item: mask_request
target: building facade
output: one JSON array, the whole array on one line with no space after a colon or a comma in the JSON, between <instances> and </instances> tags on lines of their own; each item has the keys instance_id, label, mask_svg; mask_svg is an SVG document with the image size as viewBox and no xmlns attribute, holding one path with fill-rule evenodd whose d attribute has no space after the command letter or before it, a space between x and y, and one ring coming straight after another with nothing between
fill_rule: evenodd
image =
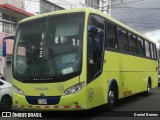
<instances>
[{"instance_id":1,"label":"building facade","mask_svg":"<svg viewBox=\"0 0 160 120\"><path fill-rule=\"evenodd\" d=\"M48 12L60 10L65 9L63 7L58 5L59 4L56 4L55 0L54 1L53 3L53 0L39 0L33 1L25 0L25 10L34 14L39 14Z\"/></svg>"},{"instance_id":2,"label":"building facade","mask_svg":"<svg viewBox=\"0 0 160 120\"><path fill-rule=\"evenodd\" d=\"M25 18L34 15L30 13L25 11L24 8L24 0L0 0L0 53L0 71L5 77L7 81L10 81L11 79L11 66L10 62L7 64L6 65L7 61L11 61L12 52L14 41L12 40L6 40L6 49L7 57L3 57L2 55L3 51L3 38L6 36L11 35L15 35L16 29L16 27L19 21Z\"/></svg>"},{"instance_id":3,"label":"building facade","mask_svg":"<svg viewBox=\"0 0 160 120\"><path fill-rule=\"evenodd\" d=\"M70 9L80 7L90 7L103 11L105 13L109 13L110 15L110 6L111 0L37 0L35 1L25 0L25 7L26 11L28 11L34 14L37 14L49 12L59 10L66 9Z\"/></svg>"},{"instance_id":4,"label":"building facade","mask_svg":"<svg viewBox=\"0 0 160 120\"><path fill-rule=\"evenodd\" d=\"M40 0L40 13L44 13L54 11L65 9L62 7L57 5L46 0Z\"/></svg>"},{"instance_id":5,"label":"building facade","mask_svg":"<svg viewBox=\"0 0 160 120\"><path fill-rule=\"evenodd\" d=\"M25 11L22 9L20 9L22 6L18 5L17 6L21 7L19 8L14 6L12 5L11 5L14 0L11 0L12 1L10 5L9 2L10 0L6 0L6 2L5 4L5 0L3 0L0 2L4 4L0 4L0 48L4 47L2 45L2 41L3 37L5 37L7 35L14 35L16 31L16 26L20 20L33 15L33 14L30 13ZM6 48L7 46L6 52L7 50L7 55L12 55L12 53L13 41L8 41L10 40L6 41L7 45Z\"/></svg>"},{"instance_id":6,"label":"building facade","mask_svg":"<svg viewBox=\"0 0 160 120\"><path fill-rule=\"evenodd\" d=\"M85 4L93 8L98 9L99 9L100 5L100 0L85 0Z\"/></svg>"},{"instance_id":7,"label":"building facade","mask_svg":"<svg viewBox=\"0 0 160 120\"><path fill-rule=\"evenodd\" d=\"M24 9L25 5L25 0L0 0L0 4L9 4L20 9L24 10L25 8Z\"/></svg>"}]
</instances>

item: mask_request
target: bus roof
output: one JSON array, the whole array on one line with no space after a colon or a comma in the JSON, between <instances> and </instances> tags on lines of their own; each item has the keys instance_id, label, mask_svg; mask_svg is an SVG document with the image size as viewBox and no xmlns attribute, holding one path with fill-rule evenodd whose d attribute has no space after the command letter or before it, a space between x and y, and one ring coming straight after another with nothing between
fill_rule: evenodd
<instances>
[{"instance_id":1,"label":"bus roof","mask_svg":"<svg viewBox=\"0 0 160 120\"><path fill-rule=\"evenodd\" d=\"M103 17L109 19L107 20L111 21L117 25L119 25L119 26L128 30L135 34L139 35L141 37L154 43L154 42L139 32L126 25L110 16L110 15L104 13L98 10L92 8L88 8L84 7L86 8L77 8L64 10L60 10L46 13L41 14L29 17L22 20L19 22L21 23L36 19L50 16L60 14L70 13L81 12L85 12L89 14L90 13L94 13L99 15Z\"/></svg>"}]
</instances>

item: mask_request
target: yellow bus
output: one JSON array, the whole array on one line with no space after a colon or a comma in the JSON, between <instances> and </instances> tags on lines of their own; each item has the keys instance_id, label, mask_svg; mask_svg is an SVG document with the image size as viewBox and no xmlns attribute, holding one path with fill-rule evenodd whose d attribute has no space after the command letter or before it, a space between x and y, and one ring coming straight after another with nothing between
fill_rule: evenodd
<instances>
[{"instance_id":1,"label":"yellow bus","mask_svg":"<svg viewBox=\"0 0 160 120\"><path fill-rule=\"evenodd\" d=\"M14 51L14 55L12 61L12 72L13 76L12 80L13 86L13 100L14 106L22 109L59 110L79 110L90 109L102 105L107 105L111 109L117 100L137 93L144 92L149 96L150 89L158 86L158 79L157 66L158 66L156 50L156 45L141 34L111 17L97 10L89 8L79 8L75 9L65 10L42 14L27 18L23 20L19 23L15 38Z\"/></svg>"}]
</instances>

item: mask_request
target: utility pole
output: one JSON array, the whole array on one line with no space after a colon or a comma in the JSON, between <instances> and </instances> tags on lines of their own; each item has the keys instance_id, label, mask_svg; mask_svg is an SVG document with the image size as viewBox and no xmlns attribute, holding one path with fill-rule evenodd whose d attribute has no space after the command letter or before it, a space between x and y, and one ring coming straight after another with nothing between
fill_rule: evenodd
<instances>
[{"instance_id":1,"label":"utility pole","mask_svg":"<svg viewBox=\"0 0 160 120\"><path fill-rule=\"evenodd\" d=\"M107 8L107 12L111 17L111 0L108 0L107 4L108 4Z\"/></svg>"},{"instance_id":2,"label":"utility pole","mask_svg":"<svg viewBox=\"0 0 160 120\"><path fill-rule=\"evenodd\" d=\"M104 2L106 1L102 0L101 3L102 1L102 10L100 11L104 12Z\"/></svg>"}]
</instances>

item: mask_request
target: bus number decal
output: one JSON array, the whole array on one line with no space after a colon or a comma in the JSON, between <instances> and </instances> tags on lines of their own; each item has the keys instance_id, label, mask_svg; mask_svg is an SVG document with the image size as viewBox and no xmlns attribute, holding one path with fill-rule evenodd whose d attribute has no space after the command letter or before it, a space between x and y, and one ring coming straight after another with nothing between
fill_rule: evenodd
<instances>
[{"instance_id":1,"label":"bus number decal","mask_svg":"<svg viewBox=\"0 0 160 120\"><path fill-rule=\"evenodd\" d=\"M90 102L93 100L93 89L91 87L88 92L88 98Z\"/></svg>"},{"instance_id":2,"label":"bus number decal","mask_svg":"<svg viewBox=\"0 0 160 120\"><path fill-rule=\"evenodd\" d=\"M60 83L57 87L57 89L61 92L65 91L64 90L64 86L61 84Z\"/></svg>"}]
</instances>

